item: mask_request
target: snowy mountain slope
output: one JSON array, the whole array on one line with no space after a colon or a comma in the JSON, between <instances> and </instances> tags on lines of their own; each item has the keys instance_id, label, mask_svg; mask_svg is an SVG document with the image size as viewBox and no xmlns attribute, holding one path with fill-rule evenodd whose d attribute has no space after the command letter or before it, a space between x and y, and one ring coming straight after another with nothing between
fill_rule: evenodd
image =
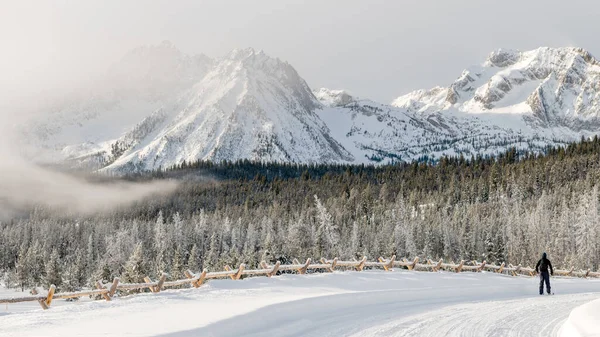
<instances>
[{"instance_id":1,"label":"snowy mountain slope","mask_svg":"<svg viewBox=\"0 0 600 337\"><path fill-rule=\"evenodd\" d=\"M326 88L321 88L318 90L313 91L313 93L318 100L327 107L331 107L344 106L354 101L355 99L349 93L344 90L333 90Z\"/></svg>"},{"instance_id":2,"label":"snowy mountain slope","mask_svg":"<svg viewBox=\"0 0 600 337\"><path fill-rule=\"evenodd\" d=\"M490 273L430 273L407 271L385 271L338 272L334 273L305 275L283 275L271 278L249 278L238 281L226 280L212 280L198 289L183 289L116 298L110 302L102 301L91 302L87 297L73 303L54 299L51 309L44 312L36 302L12 304L0 311L0 336L79 336L83 334L93 336L313 336L510 336L555 335L573 308L597 298L600 290L599 280L552 278L553 286L558 291L556 296L537 296L537 278L511 277ZM14 292L3 294L0 289L0 297L15 296Z\"/></svg>"},{"instance_id":3,"label":"snowy mountain slope","mask_svg":"<svg viewBox=\"0 0 600 337\"><path fill-rule=\"evenodd\" d=\"M390 106L346 96L344 102L338 99L343 92L321 89L315 93L329 109L325 109L320 115L327 123L335 137L347 148L354 148L353 153L356 159L366 158L370 161L413 160L426 156L434 159L444 155L495 155L513 146L521 150L542 151L549 145L559 145L600 133L600 63L587 52L578 48L540 48L532 51L522 52L501 49L492 53L482 65L469 68L448 88L438 87L428 90L419 90L397 98Z\"/></svg>"},{"instance_id":4,"label":"snowy mountain slope","mask_svg":"<svg viewBox=\"0 0 600 337\"><path fill-rule=\"evenodd\" d=\"M465 113L515 113L525 115L533 125L544 126L570 126L590 130L597 130L598 126L597 121L589 122L600 117L600 63L588 52L579 48L541 48L524 52L500 49L492 53L482 65L466 69L458 79L447 88L437 87L430 90L420 90L400 97L393 101L391 105L422 113L445 111L454 108ZM588 123L575 123L576 119L588 121Z\"/></svg>"},{"instance_id":5,"label":"snowy mountain slope","mask_svg":"<svg viewBox=\"0 0 600 337\"><path fill-rule=\"evenodd\" d=\"M213 60L203 55L191 57L182 53L169 42L165 41L159 45L138 47L127 54L110 68L105 76L74 93L65 96L63 100L55 102L24 130L28 138L42 147L58 150L66 149L66 154L73 152L73 146L82 148L80 155L103 147L100 143L112 140L131 130L144 119L156 111L176 100L179 94L204 77L213 64Z\"/></svg>"},{"instance_id":6,"label":"snowy mountain slope","mask_svg":"<svg viewBox=\"0 0 600 337\"><path fill-rule=\"evenodd\" d=\"M108 169L128 169L133 165L138 169L153 169L170 166L186 161L208 159L216 161L244 159L289 162L336 162L353 160L349 153L330 137L328 129L314 112L321 106L312 94L307 85L290 65L251 49L234 51L221 61L198 83L181 98L181 109L175 109L171 119L157 135L142 146L134 146L113 163Z\"/></svg>"},{"instance_id":7,"label":"snowy mountain slope","mask_svg":"<svg viewBox=\"0 0 600 337\"><path fill-rule=\"evenodd\" d=\"M575 131L567 127L555 127L551 128L533 127L521 114L484 112L475 114L464 113L453 108L440 112L421 113L402 108L398 108L366 100L357 100L342 107L325 108L319 111L319 115L329 127L334 138L339 140L344 147L350 150L358 162L386 163L400 160L407 161L420 160L424 158L435 159L445 155L463 155L467 157L479 155L496 155L505 151L510 147L525 150L540 152L550 145L561 145L578 140L583 136L588 137L597 133L583 130Z\"/></svg>"},{"instance_id":8,"label":"snowy mountain slope","mask_svg":"<svg viewBox=\"0 0 600 337\"><path fill-rule=\"evenodd\" d=\"M542 151L547 145L560 145L600 133L600 63L584 50L573 48L541 48L526 52L499 50L492 53L482 65L469 68L450 86L416 91L398 98L391 106L356 97L343 90L320 89L313 92L290 64L250 49L235 50L223 58L211 59L204 56L185 56L168 42L158 46L137 48L111 69L106 79L108 90L95 92L57 110L42 122L36 123L29 130L43 147L55 150L74 165L120 172L155 169L200 159L217 161L243 159L311 163L383 163L429 159L434 160L444 155L496 155L513 146L523 150Z\"/></svg>"}]
</instances>

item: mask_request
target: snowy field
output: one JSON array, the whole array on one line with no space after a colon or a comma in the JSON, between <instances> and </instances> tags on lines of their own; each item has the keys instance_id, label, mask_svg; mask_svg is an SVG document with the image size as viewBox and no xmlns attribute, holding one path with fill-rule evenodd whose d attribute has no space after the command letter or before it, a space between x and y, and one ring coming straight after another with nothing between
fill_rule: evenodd
<instances>
[{"instance_id":1,"label":"snowy field","mask_svg":"<svg viewBox=\"0 0 600 337\"><path fill-rule=\"evenodd\" d=\"M591 325L598 321L599 302L592 302L600 298L600 280L552 278L555 296L539 296L537 278L512 277L488 273L437 273L398 271L363 271L308 275L288 275L271 278L251 278L239 281L225 280L213 280L198 289L169 290L158 294L145 294L114 299L110 302L82 300L77 302L53 301L51 309L43 312L37 303L13 304L0 308L0 336L170 336L174 337L201 336L485 336L558 336L571 311L575 310L561 336L600 336L599 331ZM2 289L0 298L18 295L14 291Z\"/></svg>"}]
</instances>

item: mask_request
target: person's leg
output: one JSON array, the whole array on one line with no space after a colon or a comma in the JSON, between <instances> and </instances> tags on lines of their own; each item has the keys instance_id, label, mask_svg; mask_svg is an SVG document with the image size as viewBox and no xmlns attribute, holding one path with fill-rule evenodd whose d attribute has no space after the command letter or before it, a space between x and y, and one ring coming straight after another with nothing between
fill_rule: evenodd
<instances>
[{"instance_id":1,"label":"person's leg","mask_svg":"<svg viewBox=\"0 0 600 337\"><path fill-rule=\"evenodd\" d=\"M541 295L543 295L544 279L543 273L542 272L538 275L540 276L539 293Z\"/></svg>"},{"instance_id":2,"label":"person's leg","mask_svg":"<svg viewBox=\"0 0 600 337\"><path fill-rule=\"evenodd\" d=\"M551 294L550 277L550 275L549 273L545 273L545 277L546 289L548 294Z\"/></svg>"}]
</instances>

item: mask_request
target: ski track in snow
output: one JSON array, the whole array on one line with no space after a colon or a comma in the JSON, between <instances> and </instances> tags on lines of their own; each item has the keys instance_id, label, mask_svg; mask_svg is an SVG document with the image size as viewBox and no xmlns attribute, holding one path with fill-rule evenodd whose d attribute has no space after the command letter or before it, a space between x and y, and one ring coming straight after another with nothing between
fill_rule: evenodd
<instances>
[{"instance_id":1,"label":"ski track in snow","mask_svg":"<svg viewBox=\"0 0 600 337\"><path fill-rule=\"evenodd\" d=\"M572 309L600 297L600 280L557 278L552 279L554 289L561 295L547 296L537 295L538 278L504 276L490 273L441 273L364 271L306 275L288 275L272 278L252 278L240 281L215 280L199 289L186 289L118 298L110 302L103 301L71 303L56 300L48 311L35 308L37 304L11 305L8 311L0 310L0 336L80 336L84 330L86 336L152 336L175 337L208 336L351 336L359 337L386 336L556 336Z\"/></svg>"},{"instance_id":2,"label":"ski track in snow","mask_svg":"<svg viewBox=\"0 0 600 337\"><path fill-rule=\"evenodd\" d=\"M355 336L497 336L557 336L563 323L574 308L590 301L590 295L575 295L573 296L556 296L552 299L540 298L525 300L494 301L490 302L466 304L451 306L429 312L425 315L415 315L370 329L362 331Z\"/></svg>"},{"instance_id":3,"label":"ski track in snow","mask_svg":"<svg viewBox=\"0 0 600 337\"><path fill-rule=\"evenodd\" d=\"M444 306L455 299L429 299L417 301L402 301L397 297L402 297L402 292L397 296L381 291L320 297L274 305L198 329L164 335L170 337L215 336L231 336L235 335L252 336L342 336L362 337L413 336L556 336L572 309L595 298L588 294L571 296L567 295L502 301L495 301ZM405 312L416 312L399 319ZM435 307L442 307L434 310L429 310ZM311 313L306 315L307 309Z\"/></svg>"}]
</instances>

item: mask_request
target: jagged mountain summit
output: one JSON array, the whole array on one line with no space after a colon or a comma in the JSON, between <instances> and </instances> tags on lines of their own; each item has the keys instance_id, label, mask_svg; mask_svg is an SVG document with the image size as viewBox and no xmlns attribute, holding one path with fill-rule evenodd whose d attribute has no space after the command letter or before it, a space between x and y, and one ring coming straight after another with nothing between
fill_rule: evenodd
<instances>
[{"instance_id":1,"label":"jagged mountain summit","mask_svg":"<svg viewBox=\"0 0 600 337\"><path fill-rule=\"evenodd\" d=\"M354 158L331 136L329 130L316 113L322 106L312 93L308 85L289 64L250 48L234 50L223 58L191 57L183 55L170 42L156 46L137 48L111 69L105 81L110 88L120 87L99 99L94 95L90 99L51 114L47 120L35 126L37 137L46 147L60 151L63 157L75 164L95 169L122 171L152 170L169 167L184 161L209 160L217 161L245 159L267 161L314 163L352 162Z\"/></svg>"},{"instance_id":2,"label":"jagged mountain summit","mask_svg":"<svg viewBox=\"0 0 600 337\"><path fill-rule=\"evenodd\" d=\"M343 90L334 90L326 88L321 88L312 92L320 102L327 107L338 107L347 105L355 100L347 91Z\"/></svg>"},{"instance_id":3,"label":"jagged mountain summit","mask_svg":"<svg viewBox=\"0 0 600 337\"><path fill-rule=\"evenodd\" d=\"M563 126L586 129L593 131L599 126L592 120L600 117L600 63L588 52L579 48L546 48L523 52L501 49L491 53L482 65L466 69L457 80L446 88L438 87L428 90L420 90L397 98L391 105L420 113L436 112L453 109L469 113L516 113L525 115L533 124L544 127Z\"/></svg>"},{"instance_id":4,"label":"jagged mountain summit","mask_svg":"<svg viewBox=\"0 0 600 337\"><path fill-rule=\"evenodd\" d=\"M513 146L523 150L540 151L549 145L558 145L600 133L599 113L600 99L600 63L586 51L576 48L541 48L527 52L500 50L493 52L482 65L469 68L449 86L416 91L400 97L388 105L356 97L343 90L318 89L313 92L290 64L252 49L238 49L221 58L184 55L171 44L166 42L159 45L137 48L112 67L100 86L105 90L96 90L56 109L44 121L38 121L26 131L44 148L60 152L61 158L74 164L98 170L126 172L158 169L196 160L249 160L306 163L386 163L398 161L433 160L444 155L495 155Z\"/></svg>"},{"instance_id":5,"label":"jagged mountain summit","mask_svg":"<svg viewBox=\"0 0 600 337\"><path fill-rule=\"evenodd\" d=\"M199 82L192 86L167 113L162 111L159 118L164 120L151 126L161 126L153 132L152 138L148 138L146 133L136 141L119 143L126 145L118 151L124 153L110 166L119 168L133 165L137 169L153 169L171 166L177 163L202 159L216 161L246 159L262 161L297 162L340 162L352 160L348 152L329 135L329 130L315 113L321 106L312 94L307 84L289 64L250 49L235 50L218 62Z\"/></svg>"}]
</instances>

